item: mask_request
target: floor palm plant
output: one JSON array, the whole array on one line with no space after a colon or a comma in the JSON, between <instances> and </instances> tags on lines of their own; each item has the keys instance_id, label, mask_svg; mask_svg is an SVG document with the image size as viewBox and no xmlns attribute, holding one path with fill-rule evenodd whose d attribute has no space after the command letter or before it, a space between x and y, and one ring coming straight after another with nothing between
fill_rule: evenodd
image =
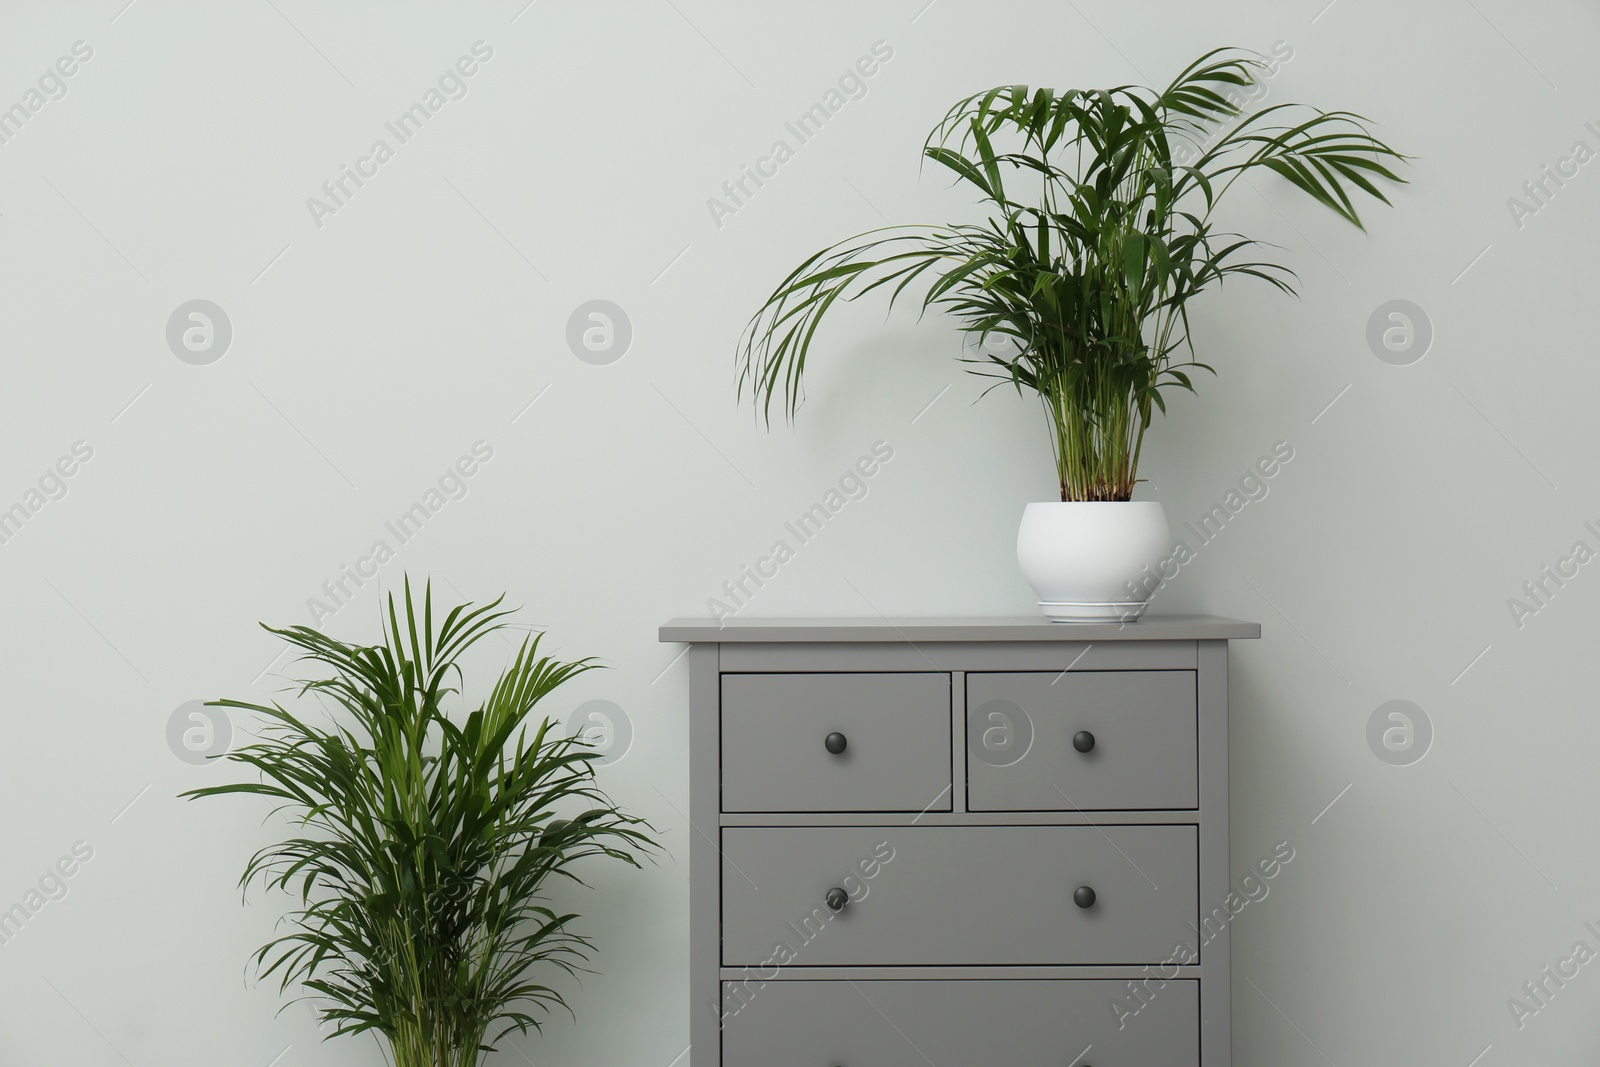
<instances>
[{"instance_id":1,"label":"floor palm plant","mask_svg":"<svg viewBox=\"0 0 1600 1067\"><path fill-rule=\"evenodd\" d=\"M300 683L299 694L325 698L334 715L325 727L280 706L225 700L214 703L265 717L261 738L226 757L258 772L259 780L193 790L191 798L239 793L268 798L292 818L302 834L263 848L247 863L241 886L257 881L298 898L286 932L254 953L258 973L305 989L335 1034L376 1033L397 1067L473 1067L500 1036L539 1027L544 1012L567 1004L550 981L581 966L593 944L572 928L577 915L555 909L551 891L560 882L580 883L575 868L601 858L632 864L653 847L642 820L623 814L594 786L594 749L531 717L540 701L560 685L595 666L589 659L565 662L540 654L540 634L526 637L483 704L457 720L445 708L458 693L461 656L482 638L509 627L500 602L453 607L436 625L430 588L417 606L407 581L402 610L390 594L383 643L371 646L348 644L302 626L270 630L324 669L324 676Z\"/></svg>"},{"instance_id":2,"label":"floor palm plant","mask_svg":"<svg viewBox=\"0 0 1600 1067\"><path fill-rule=\"evenodd\" d=\"M1002 86L958 101L927 137L923 154L977 192L990 217L982 223L887 227L846 239L807 258L775 289L752 319L740 343L740 393L748 387L768 420L778 397L791 418L802 396L802 377L819 325L833 305L887 287L891 304L922 277L922 307L945 310L976 340L1005 351L976 358L977 371L1036 394L1047 412L1062 501L1127 501L1136 483L1143 436L1168 386L1193 391L1191 371L1212 369L1193 358L1187 311L1189 300L1233 275L1252 276L1292 293L1292 271L1256 257L1259 242L1215 228L1211 212L1237 182L1253 173L1274 172L1351 223L1361 225L1352 193L1387 201L1379 184L1401 181L1392 168L1405 158L1369 132L1360 115L1282 103L1245 114L1237 101L1268 67L1262 57L1237 49L1217 49L1197 59L1162 91L1138 86L1068 91Z\"/></svg>"}]
</instances>

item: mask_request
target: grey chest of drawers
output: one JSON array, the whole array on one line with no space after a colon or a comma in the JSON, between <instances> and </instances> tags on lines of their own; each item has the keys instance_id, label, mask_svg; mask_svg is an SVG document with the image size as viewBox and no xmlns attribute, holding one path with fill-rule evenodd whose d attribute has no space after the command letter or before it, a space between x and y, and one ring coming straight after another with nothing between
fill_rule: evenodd
<instances>
[{"instance_id":1,"label":"grey chest of drawers","mask_svg":"<svg viewBox=\"0 0 1600 1067\"><path fill-rule=\"evenodd\" d=\"M691 643L691 1060L696 1067L1226 1067L1231 1063L1228 923L1213 918L1228 895L1227 641L1260 636L1257 624L1205 617L1157 617L1130 624L1055 625L1034 619L674 620L661 628L661 640Z\"/></svg>"}]
</instances>

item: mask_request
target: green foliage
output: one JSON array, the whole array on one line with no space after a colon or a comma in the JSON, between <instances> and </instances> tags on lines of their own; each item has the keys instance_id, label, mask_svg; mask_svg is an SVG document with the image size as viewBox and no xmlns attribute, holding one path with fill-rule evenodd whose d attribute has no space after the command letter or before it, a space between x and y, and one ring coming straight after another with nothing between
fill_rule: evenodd
<instances>
[{"instance_id":1,"label":"green foliage","mask_svg":"<svg viewBox=\"0 0 1600 1067\"><path fill-rule=\"evenodd\" d=\"M299 905L284 920L290 930L253 954L259 976L305 987L336 1035L372 1031L386 1039L395 1067L473 1067L502 1035L540 1027L540 1016L566 1003L549 981L552 972L574 972L593 946L571 927L577 915L552 909L551 879L582 884L573 867L599 857L639 866L637 855L654 848L640 819L622 814L594 785L592 750L580 740L555 735L550 721L528 722L536 705L556 687L596 665L587 659L566 663L539 654L540 634L527 636L485 702L458 723L444 709L462 681L458 660L477 641L509 626L499 603L456 606L435 629L430 586L418 614L407 580L402 617L391 593L383 644L350 645L303 626L269 630L325 669L326 677L302 682L297 689L331 704L333 725L320 727L280 706L225 700L212 703L263 715L262 739L226 757L259 772L259 780L192 790L189 798L237 793L271 798L304 834L261 849L250 859L240 881L290 893Z\"/></svg>"},{"instance_id":2,"label":"green foliage","mask_svg":"<svg viewBox=\"0 0 1600 1067\"><path fill-rule=\"evenodd\" d=\"M1217 49L1196 60L1163 91L1136 86L1062 92L1019 85L992 89L959 101L932 130L922 152L978 193L989 217L983 223L887 227L846 239L811 256L785 278L752 319L739 343L740 395L748 388L768 422L780 393L785 416L792 418L802 397L801 381L817 328L837 300L853 300L887 286L891 306L920 277L926 285L920 307L945 310L982 346L997 342L1010 351L971 360L977 372L1037 393L1049 414L1062 500L1127 500L1133 492L1143 435L1168 386L1193 391L1192 371L1212 369L1194 360L1187 314L1188 300L1233 275L1251 276L1292 294L1294 275L1286 266L1253 258L1260 242L1214 228L1210 214L1240 177L1268 170L1359 228L1353 193L1388 203L1379 183L1404 181L1391 169L1406 158L1372 135L1358 114L1279 103L1247 115L1228 98L1268 68L1260 56L1237 49ZM1176 162L1185 147L1196 155L1188 165ZM1013 200L1019 183L1031 195Z\"/></svg>"}]
</instances>

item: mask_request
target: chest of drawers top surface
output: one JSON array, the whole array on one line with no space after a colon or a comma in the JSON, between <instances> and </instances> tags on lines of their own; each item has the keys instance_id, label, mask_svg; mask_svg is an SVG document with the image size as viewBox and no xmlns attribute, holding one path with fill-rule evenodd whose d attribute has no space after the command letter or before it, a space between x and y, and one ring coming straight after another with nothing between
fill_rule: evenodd
<instances>
[{"instance_id":1,"label":"chest of drawers top surface","mask_svg":"<svg viewBox=\"0 0 1600 1067\"><path fill-rule=\"evenodd\" d=\"M660 628L659 637L664 642L738 644L743 643L1034 642L1180 641L1250 639L1260 638L1260 624L1213 616L1173 616L1152 617L1129 623L1051 623L1035 617L810 618L729 619L685 618L670 620Z\"/></svg>"}]
</instances>

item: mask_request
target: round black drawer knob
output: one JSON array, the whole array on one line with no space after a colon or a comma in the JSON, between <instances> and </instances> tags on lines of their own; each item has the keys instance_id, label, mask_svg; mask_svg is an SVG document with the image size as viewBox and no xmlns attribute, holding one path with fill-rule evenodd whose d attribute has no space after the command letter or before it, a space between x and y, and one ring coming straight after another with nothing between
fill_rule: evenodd
<instances>
[{"instance_id":1,"label":"round black drawer knob","mask_svg":"<svg viewBox=\"0 0 1600 1067\"><path fill-rule=\"evenodd\" d=\"M847 749L848 741L844 734L837 732L831 732L825 739L825 747L828 752L835 755L841 754Z\"/></svg>"},{"instance_id":2,"label":"round black drawer knob","mask_svg":"<svg viewBox=\"0 0 1600 1067\"><path fill-rule=\"evenodd\" d=\"M1087 730L1080 730L1072 738L1073 747L1080 753L1087 753L1093 750L1096 744L1095 736Z\"/></svg>"},{"instance_id":3,"label":"round black drawer knob","mask_svg":"<svg viewBox=\"0 0 1600 1067\"><path fill-rule=\"evenodd\" d=\"M841 911L848 903L848 893L840 887L829 888L825 895L825 902L828 908L835 912Z\"/></svg>"},{"instance_id":4,"label":"round black drawer knob","mask_svg":"<svg viewBox=\"0 0 1600 1067\"><path fill-rule=\"evenodd\" d=\"M1073 901L1079 908L1086 909L1093 907L1097 899L1094 889L1088 886L1079 886L1074 890Z\"/></svg>"}]
</instances>

